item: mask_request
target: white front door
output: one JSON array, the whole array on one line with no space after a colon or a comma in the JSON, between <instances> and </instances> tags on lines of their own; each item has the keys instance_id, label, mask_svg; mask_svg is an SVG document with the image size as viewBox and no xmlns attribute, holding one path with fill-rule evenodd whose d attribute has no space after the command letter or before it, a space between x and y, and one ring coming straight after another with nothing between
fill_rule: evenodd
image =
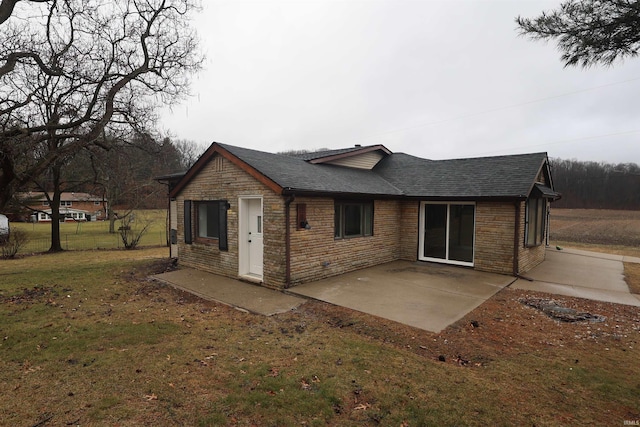
<instances>
[{"instance_id":1,"label":"white front door","mask_svg":"<svg viewBox=\"0 0 640 427\"><path fill-rule=\"evenodd\" d=\"M240 216L241 226L239 232L239 257L240 275L262 280L263 274L263 219L262 198L242 198L240 201Z\"/></svg>"},{"instance_id":2,"label":"white front door","mask_svg":"<svg viewBox=\"0 0 640 427\"><path fill-rule=\"evenodd\" d=\"M262 277L263 273L263 242L262 219L262 203L261 199L250 199L248 209L248 221L249 219L248 230L249 256L249 274Z\"/></svg>"}]
</instances>

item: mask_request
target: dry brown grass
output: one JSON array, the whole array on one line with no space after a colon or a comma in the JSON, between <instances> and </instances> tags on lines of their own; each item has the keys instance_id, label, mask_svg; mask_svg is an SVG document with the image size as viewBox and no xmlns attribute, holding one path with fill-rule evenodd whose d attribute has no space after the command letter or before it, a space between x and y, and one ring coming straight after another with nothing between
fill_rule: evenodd
<instances>
[{"instance_id":1,"label":"dry brown grass","mask_svg":"<svg viewBox=\"0 0 640 427\"><path fill-rule=\"evenodd\" d=\"M203 300L147 280L148 275L166 269L166 248L127 252L102 251L45 255L0 262L0 381L4 393L0 403L0 423L6 425L71 425L292 425L329 426L352 425L610 425L640 419L640 403L637 398L640 385L640 314L638 308L563 297L557 299L562 305L607 317L604 323L561 323L519 302L521 298L541 295L506 288L439 335L319 302L308 302L298 310L272 317L257 316Z\"/></svg>"},{"instance_id":2,"label":"dry brown grass","mask_svg":"<svg viewBox=\"0 0 640 427\"><path fill-rule=\"evenodd\" d=\"M624 263L624 268L625 280L631 292L635 294L640 294L640 264L634 263Z\"/></svg>"},{"instance_id":3,"label":"dry brown grass","mask_svg":"<svg viewBox=\"0 0 640 427\"><path fill-rule=\"evenodd\" d=\"M585 244L605 245L640 249L640 211L597 210L593 209L551 209L550 237L552 241L570 242Z\"/></svg>"}]
</instances>

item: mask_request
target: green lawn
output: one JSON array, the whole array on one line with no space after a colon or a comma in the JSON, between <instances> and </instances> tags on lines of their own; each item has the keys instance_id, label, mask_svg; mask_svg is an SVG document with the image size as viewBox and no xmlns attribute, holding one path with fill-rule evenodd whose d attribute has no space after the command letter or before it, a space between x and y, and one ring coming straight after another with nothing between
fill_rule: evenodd
<instances>
[{"instance_id":1,"label":"green lawn","mask_svg":"<svg viewBox=\"0 0 640 427\"><path fill-rule=\"evenodd\" d=\"M115 222L116 234L109 234L109 221L95 221L91 222L66 222L60 224L61 243L64 250L112 249L125 247L117 230L120 225L120 221ZM133 224L134 229L141 227L149 220L151 225L141 240L140 246L151 246L166 245L167 240L166 229L166 210L143 210L136 212L136 220ZM29 241L19 252L23 254L48 251L51 243L51 223L11 223L12 229L26 231Z\"/></svg>"}]
</instances>

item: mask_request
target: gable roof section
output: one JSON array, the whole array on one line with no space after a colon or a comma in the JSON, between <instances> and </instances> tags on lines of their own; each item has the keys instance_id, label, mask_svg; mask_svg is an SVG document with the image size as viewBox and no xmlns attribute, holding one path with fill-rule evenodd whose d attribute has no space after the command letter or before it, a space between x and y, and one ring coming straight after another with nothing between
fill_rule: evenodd
<instances>
[{"instance_id":1,"label":"gable roof section","mask_svg":"<svg viewBox=\"0 0 640 427\"><path fill-rule=\"evenodd\" d=\"M402 153L396 153L381 161L374 171L402 190L405 196L438 199L451 199L468 200L486 198L524 199L530 194L537 176L547 161L547 154L543 153L434 161L419 158Z\"/></svg>"},{"instance_id":2,"label":"gable roof section","mask_svg":"<svg viewBox=\"0 0 640 427\"><path fill-rule=\"evenodd\" d=\"M170 196L174 198L195 175L217 154L221 155L264 184L278 194L308 193L319 194L333 194L349 196L364 195L389 196L402 196L401 191L385 180L370 170L348 168L339 166L312 164L296 156L276 154L217 143L213 143L209 148L176 185L171 191Z\"/></svg>"},{"instance_id":3,"label":"gable roof section","mask_svg":"<svg viewBox=\"0 0 640 427\"><path fill-rule=\"evenodd\" d=\"M360 195L381 195L398 196L402 195L401 191L372 171L363 169L355 169L325 164L313 164L299 158L285 155L268 153L222 144L218 144L223 148L279 185L282 189L281 193L310 193Z\"/></svg>"},{"instance_id":4,"label":"gable roof section","mask_svg":"<svg viewBox=\"0 0 640 427\"><path fill-rule=\"evenodd\" d=\"M309 158L320 158L318 152L312 156L275 154L218 143L213 143L209 148L171 191L171 197L175 197L194 176L216 155L222 156L280 195L293 194L325 195L350 197L363 196L386 197L411 197L436 200L525 199L533 190L540 172L549 173L547 155L543 153L450 160L428 160L401 153L387 154L372 170L338 166L327 163L310 163ZM324 152L322 159L341 154L357 152L358 146L336 154L336 150ZM553 186L549 180L545 193L553 192ZM380 146L363 147L378 150Z\"/></svg>"}]
</instances>

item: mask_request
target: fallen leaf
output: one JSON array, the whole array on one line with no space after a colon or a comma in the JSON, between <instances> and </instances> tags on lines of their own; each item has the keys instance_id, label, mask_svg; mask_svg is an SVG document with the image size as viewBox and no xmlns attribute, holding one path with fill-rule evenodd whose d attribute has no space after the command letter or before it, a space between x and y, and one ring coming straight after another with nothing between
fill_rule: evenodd
<instances>
[{"instance_id":1,"label":"fallen leaf","mask_svg":"<svg viewBox=\"0 0 640 427\"><path fill-rule=\"evenodd\" d=\"M372 406L368 403L362 403L364 404L360 404L355 407L354 410L365 410L371 407Z\"/></svg>"},{"instance_id":2,"label":"fallen leaf","mask_svg":"<svg viewBox=\"0 0 640 427\"><path fill-rule=\"evenodd\" d=\"M158 399L157 395L153 394L147 395L144 396L144 397L147 401L151 401L158 400Z\"/></svg>"}]
</instances>

